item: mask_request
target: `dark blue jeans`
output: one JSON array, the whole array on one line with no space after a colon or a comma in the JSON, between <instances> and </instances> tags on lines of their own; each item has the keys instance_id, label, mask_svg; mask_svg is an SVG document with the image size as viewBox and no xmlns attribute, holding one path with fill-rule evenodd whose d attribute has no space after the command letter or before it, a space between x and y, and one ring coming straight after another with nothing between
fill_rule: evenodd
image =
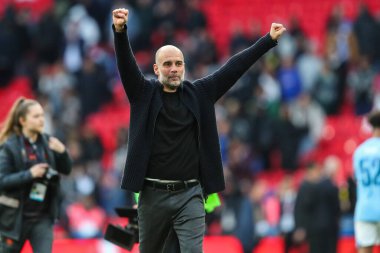
<instances>
[{"instance_id":1,"label":"dark blue jeans","mask_svg":"<svg viewBox=\"0 0 380 253\"><path fill-rule=\"evenodd\" d=\"M164 248L168 249L179 244L181 253L203 253L203 241L205 230L205 214L202 190L201 186L198 185L182 191L178 191L174 192L154 189L147 187L140 193L139 206L138 204L139 231L140 253L162 253ZM169 235L175 231L176 236Z\"/></svg>"},{"instance_id":2,"label":"dark blue jeans","mask_svg":"<svg viewBox=\"0 0 380 253\"><path fill-rule=\"evenodd\" d=\"M22 248L27 240L29 240L34 253L52 253L53 231L53 221L49 218L44 218L37 221L23 221L23 224L20 239L21 240L17 241L1 236L0 251L2 253L17 253L21 252Z\"/></svg>"}]
</instances>

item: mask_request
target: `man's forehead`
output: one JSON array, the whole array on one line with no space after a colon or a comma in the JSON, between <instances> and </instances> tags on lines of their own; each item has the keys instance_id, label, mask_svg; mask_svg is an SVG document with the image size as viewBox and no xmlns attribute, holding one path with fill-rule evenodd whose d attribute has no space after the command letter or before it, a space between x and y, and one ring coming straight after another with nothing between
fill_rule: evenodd
<instances>
[{"instance_id":1,"label":"man's forehead","mask_svg":"<svg viewBox=\"0 0 380 253\"><path fill-rule=\"evenodd\" d=\"M169 61L173 60L175 61L182 60L182 62L184 58L182 53L181 50L174 46L170 45L166 45L157 50L156 55L156 63L165 61L169 60Z\"/></svg>"}]
</instances>

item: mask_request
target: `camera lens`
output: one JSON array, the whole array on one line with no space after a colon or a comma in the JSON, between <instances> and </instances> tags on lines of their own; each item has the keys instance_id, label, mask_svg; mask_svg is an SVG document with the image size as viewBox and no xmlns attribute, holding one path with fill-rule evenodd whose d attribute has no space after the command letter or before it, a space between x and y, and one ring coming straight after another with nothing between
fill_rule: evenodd
<instances>
[{"instance_id":1,"label":"camera lens","mask_svg":"<svg viewBox=\"0 0 380 253\"><path fill-rule=\"evenodd\" d=\"M54 181L58 180L59 176L59 173L55 170L50 167L49 166L46 172L45 177L49 180Z\"/></svg>"}]
</instances>

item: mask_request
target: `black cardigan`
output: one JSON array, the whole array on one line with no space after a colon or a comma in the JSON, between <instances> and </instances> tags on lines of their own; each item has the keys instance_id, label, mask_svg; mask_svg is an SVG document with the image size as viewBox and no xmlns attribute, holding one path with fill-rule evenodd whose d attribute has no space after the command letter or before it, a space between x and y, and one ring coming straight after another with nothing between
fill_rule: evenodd
<instances>
[{"instance_id":1,"label":"black cardigan","mask_svg":"<svg viewBox=\"0 0 380 253\"><path fill-rule=\"evenodd\" d=\"M224 190L224 181L219 142L216 124L214 105L217 100L230 89L233 85L260 57L277 44L267 33L253 45L232 57L220 68L214 73L193 82L185 80L180 88L181 99L194 116L198 125L198 137L200 157L200 180L206 194L217 192ZM129 140L126 163L121 184L121 188L137 192L142 189L150 156L156 119L162 105L160 91L162 84L156 79L146 79L140 70L134 57L128 38L126 25L123 32L116 32L113 25L116 58L121 80L131 105Z\"/></svg>"}]
</instances>

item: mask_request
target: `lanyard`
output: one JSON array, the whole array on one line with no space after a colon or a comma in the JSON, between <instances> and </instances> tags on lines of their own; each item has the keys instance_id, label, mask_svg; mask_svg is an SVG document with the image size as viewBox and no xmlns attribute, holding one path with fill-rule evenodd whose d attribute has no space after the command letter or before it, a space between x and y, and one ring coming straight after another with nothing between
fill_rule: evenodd
<instances>
[{"instance_id":1,"label":"lanyard","mask_svg":"<svg viewBox=\"0 0 380 253\"><path fill-rule=\"evenodd\" d=\"M31 147L33 151L33 153L36 157L37 158L36 161L39 162L46 162L46 152L43 146L39 145L37 145L37 141L33 143L26 138L25 137L21 137L20 140L23 145L21 145L21 151L24 162L30 162L30 160L28 157L29 154L28 153L25 146L27 145Z\"/></svg>"},{"instance_id":2,"label":"lanyard","mask_svg":"<svg viewBox=\"0 0 380 253\"><path fill-rule=\"evenodd\" d=\"M29 140L29 143L31 146L35 155L36 155L37 159L37 161L41 162L45 162L46 161L45 157L45 153L43 148L37 146L36 142L32 143Z\"/></svg>"}]
</instances>

